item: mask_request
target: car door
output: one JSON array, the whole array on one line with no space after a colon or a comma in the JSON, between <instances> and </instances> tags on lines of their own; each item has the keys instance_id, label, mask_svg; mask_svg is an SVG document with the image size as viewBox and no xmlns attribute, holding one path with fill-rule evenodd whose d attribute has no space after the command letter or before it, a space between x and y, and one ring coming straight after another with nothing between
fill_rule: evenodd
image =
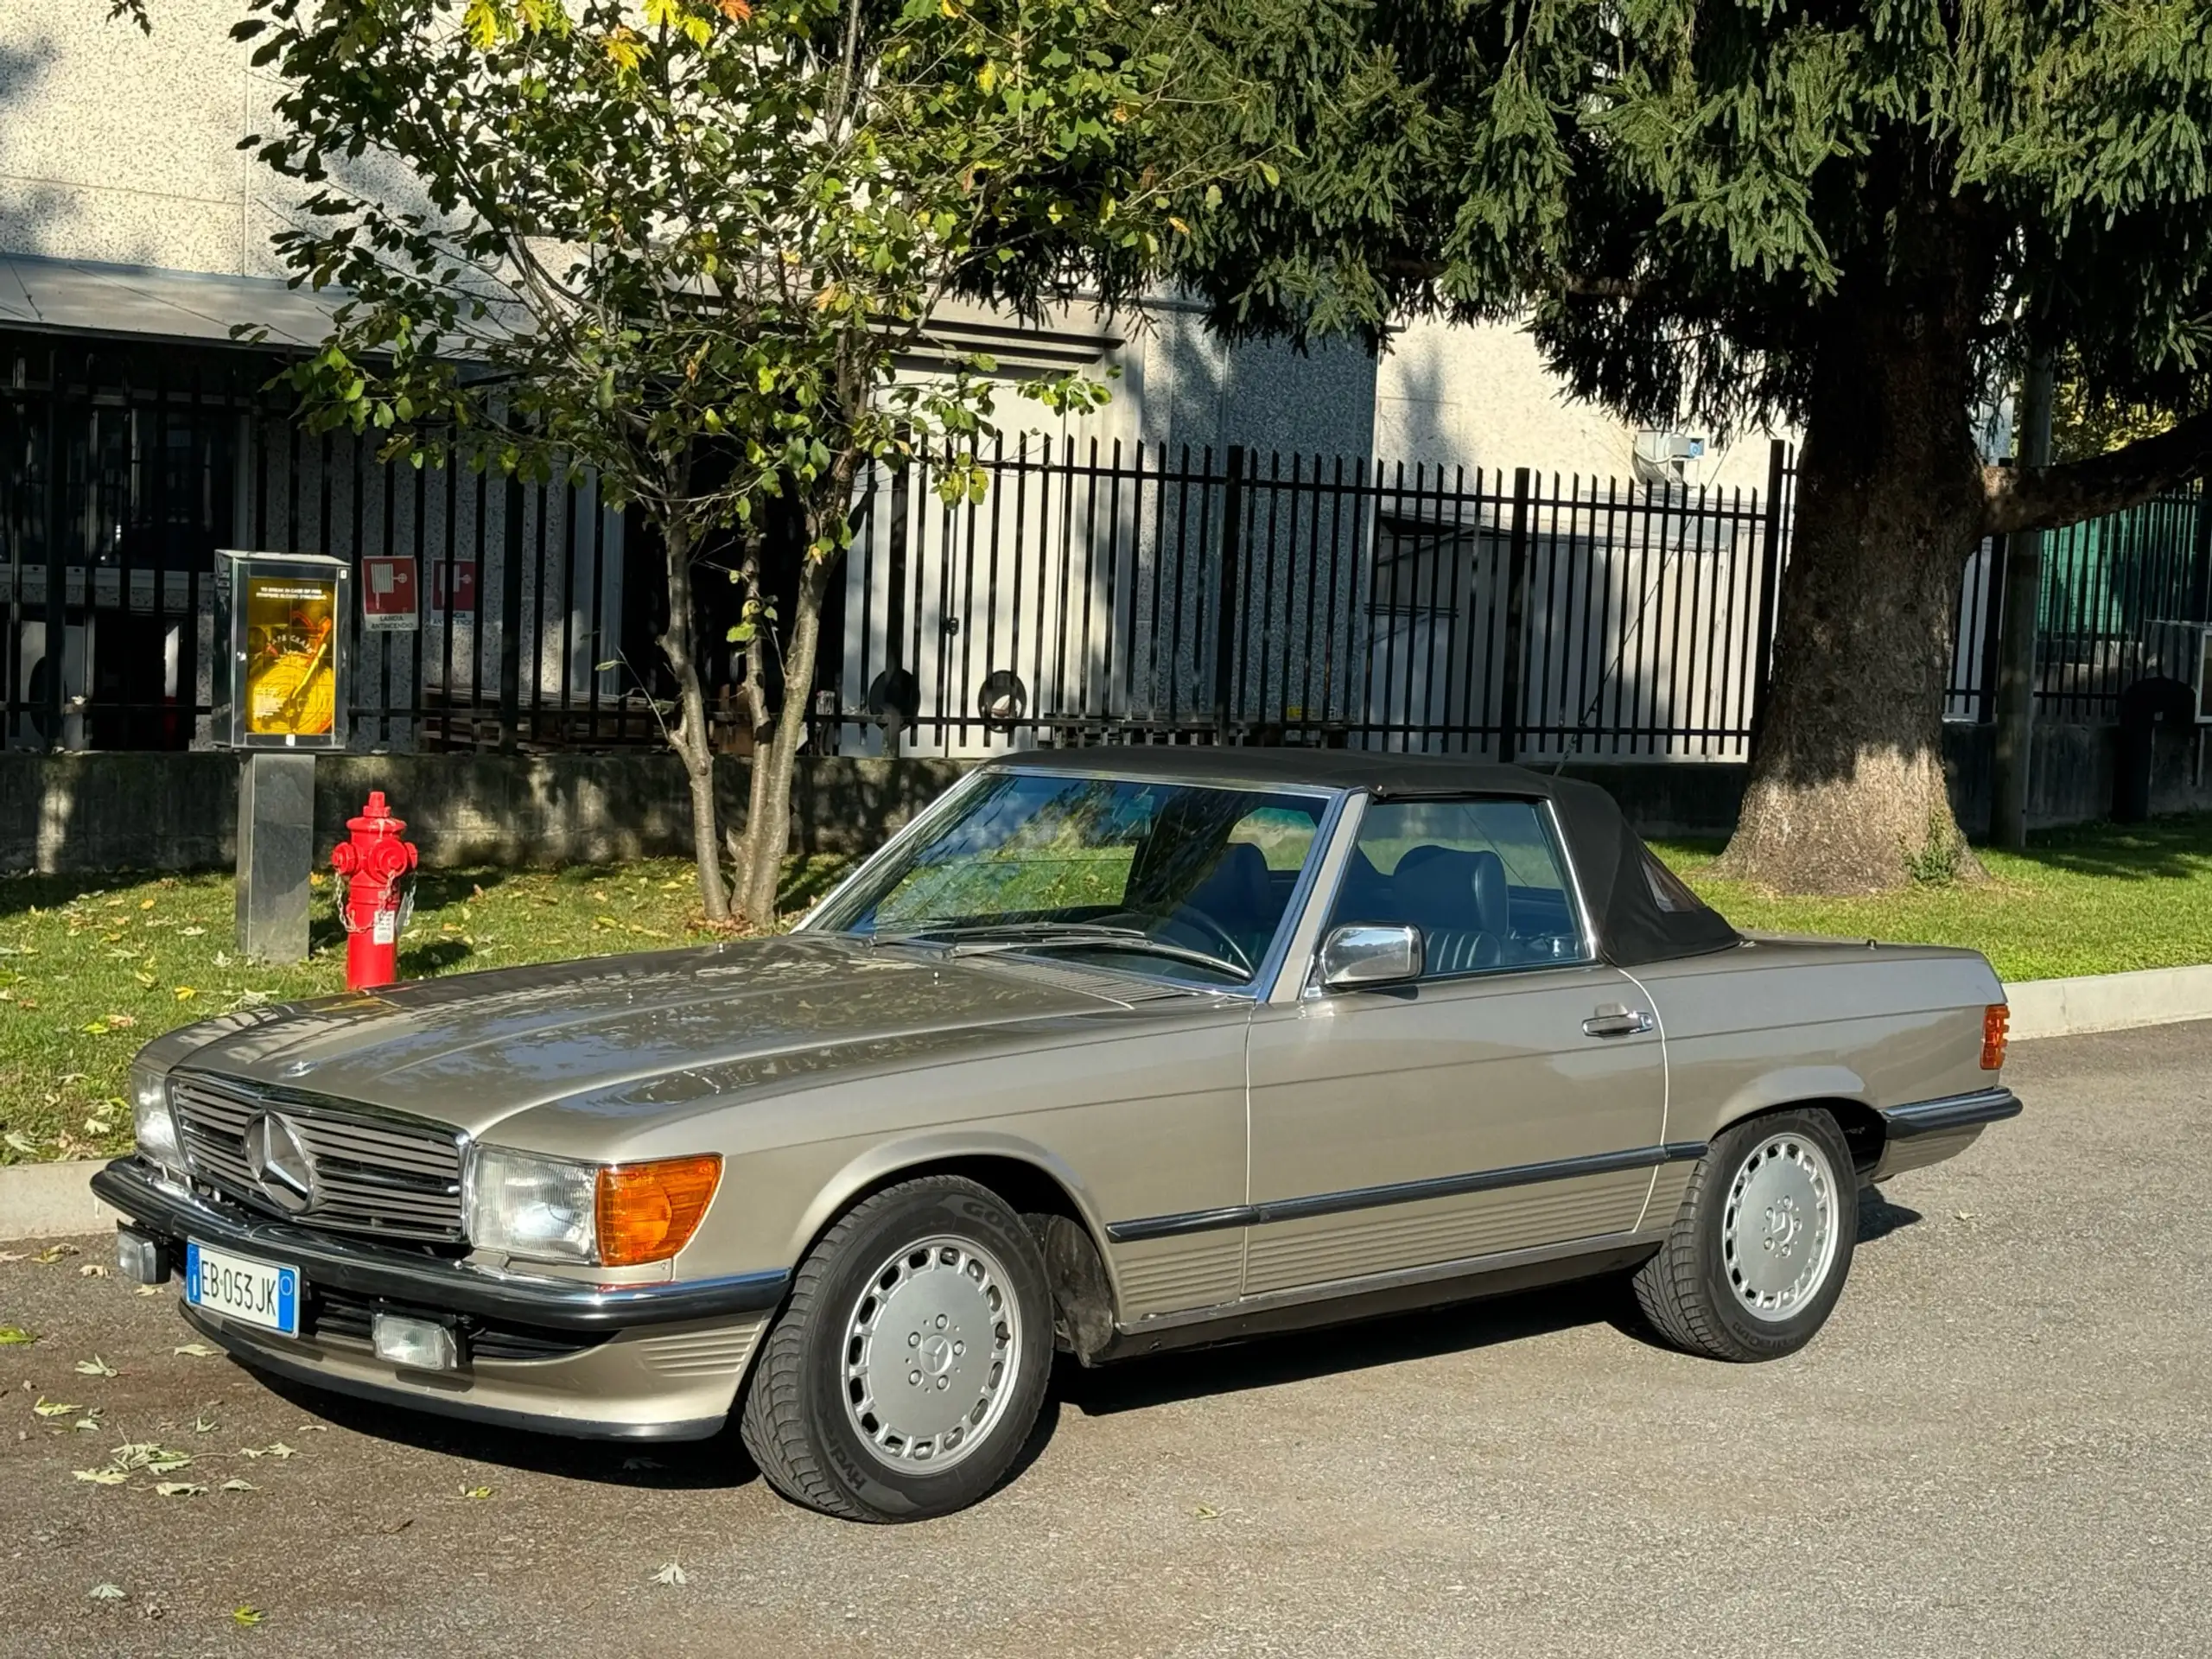
<instances>
[{"instance_id":1,"label":"car door","mask_svg":"<svg viewBox=\"0 0 2212 1659\"><path fill-rule=\"evenodd\" d=\"M1249 1038L1250 1200L1257 1217L1248 1237L1244 1292L1255 1295L1618 1235L1637 1226L1660 1154L1665 1103L1663 1052L1650 1002L1632 976L1596 960L1549 808L1542 801L1491 798L1368 803L1322 930L1357 922L1409 924L1423 931L1427 966L1416 982L1344 993L1317 989L1258 1009Z\"/></svg>"}]
</instances>

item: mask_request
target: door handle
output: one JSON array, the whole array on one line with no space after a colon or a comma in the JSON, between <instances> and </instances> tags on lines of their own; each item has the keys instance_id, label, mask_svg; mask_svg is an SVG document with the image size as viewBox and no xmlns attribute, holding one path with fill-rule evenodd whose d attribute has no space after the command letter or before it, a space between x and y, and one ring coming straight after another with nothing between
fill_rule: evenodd
<instances>
[{"instance_id":1,"label":"door handle","mask_svg":"<svg viewBox=\"0 0 2212 1659\"><path fill-rule=\"evenodd\" d=\"M1656 1024L1654 1015L1647 1010L1630 1010L1619 1005L1607 1005L1599 1008L1583 1022L1582 1028L1587 1036L1605 1038L1644 1033L1653 1030Z\"/></svg>"}]
</instances>

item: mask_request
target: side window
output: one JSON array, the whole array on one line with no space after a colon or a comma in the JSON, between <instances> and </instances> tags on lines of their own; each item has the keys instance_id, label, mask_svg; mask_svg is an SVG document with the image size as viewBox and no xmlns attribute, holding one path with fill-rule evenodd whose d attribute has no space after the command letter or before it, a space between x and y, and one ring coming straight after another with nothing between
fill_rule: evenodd
<instances>
[{"instance_id":1,"label":"side window","mask_svg":"<svg viewBox=\"0 0 2212 1659\"><path fill-rule=\"evenodd\" d=\"M1370 806L1329 919L1331 928L1358 923L1412 925L1423 930L1427 979L1586 960L1562 861L1544 810L1535 802L1501 799L1378 803Z\"/></svg>"}]
</instances>

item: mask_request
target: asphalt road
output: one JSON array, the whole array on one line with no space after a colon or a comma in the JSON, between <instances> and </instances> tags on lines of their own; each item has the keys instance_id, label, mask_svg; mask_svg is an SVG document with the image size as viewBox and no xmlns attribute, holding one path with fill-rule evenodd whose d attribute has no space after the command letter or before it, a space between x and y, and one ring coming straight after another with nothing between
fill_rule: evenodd
<instances>
[{"instance_id":1,"label":"asphalt road","mask_svg":"<svg viewBox=\"0 0 2212 1659\"><path fill-rule=\"evenodd\" d=\"M1954 1163L1898 1179L1869 1216L1849 1290L1827 1332L1792 1360L1741 1369L1672 1355L1619 1328L1619 1298L1586 1288L1063 1378L1027 1471L977 1510L926 1526L871 1529L824 1520L780 1503L729 1441L637 1454L455 1427L268 1387L220 1357L195 1357L170 1300L79 1272L106 1252L0 1263L0 1319L43 1334L0 1354L0 1653L383 1654L1292 1655L2202 1654L2212 1649L2212 1024L2022 1045L2008 1076L2030 1108ZM106 1486L74 1479L127 1443L188 1452L190 1465ZM99 1408L95 1432L34 1413L39 1399ZM205 1495L158 1496L157 1479L207 1486ZM118 1375L78 1373L98 1353Z\"/></svg>"}]
</instances>

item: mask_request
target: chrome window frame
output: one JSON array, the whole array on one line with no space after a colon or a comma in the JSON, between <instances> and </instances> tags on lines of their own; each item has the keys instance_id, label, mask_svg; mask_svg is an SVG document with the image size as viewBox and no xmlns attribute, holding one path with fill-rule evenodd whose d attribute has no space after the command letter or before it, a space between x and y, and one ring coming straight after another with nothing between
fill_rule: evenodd
<instances>
[{"instance_id":1,"label":"chrome window frame","mask_svg":"<svg viewBox=\"0 0 2212 1659\"><path fill-rule=\"evenodd\" d=\"M1358 810L1348 812L1341 848L1332 847L1329 856L1332 878L1325 898L1317 897L1309 925L1300 924L1306 940L1303 964L1287 992L1281 985L1271 1001L1293 1001L1314 998L1373 995L1384 991L1457 984L1517 975L1603 966L1602 953L1568 840L1558 819L1554 802L1547 798L1499 791L1424 795L1407 798L1447 804L1485 801L1519 801L1537 809L1558 858L1571 917L1583 950L1573 959L1508 964L1450 974L1427 975L1392 986L1332 989L1319 980L1319 950L1327 919L1341 891L1346 866L1371 805L1395 804L1370 790L1347 791L1358 800Z\"/></svg>"},{"instance_id":2,"label":"chrome window frame","mask_svg":"<svg viewBox=\"0 0 2212 1659\"><path fill-rule=\"evenodd\" d=\"M817 901L791 931L859 940L868 936L816 925L814 920L864 875L870 866L952 817L967 795L988 777L1011 775L1058 779L1091 779L1142 786L1202 789L1274 797L1294 796L1321 804L1313 838L1268 948L1245 982L1226 984L1173 974L1091 963L1098 970L1208 995L1263 1002L1281 977L1293 941L1310 908L1319 869L1335 847L1346 802L1359 792L1319 784L1270 783L1239 779L1173 779L1133 774L1106 763L1094 767L1025 766L1017 762L988 762L976 767L860 863ZM1014 957L1025 954L1018 946L993 951L994 956Z\"/></svg>"}]
</instances>

